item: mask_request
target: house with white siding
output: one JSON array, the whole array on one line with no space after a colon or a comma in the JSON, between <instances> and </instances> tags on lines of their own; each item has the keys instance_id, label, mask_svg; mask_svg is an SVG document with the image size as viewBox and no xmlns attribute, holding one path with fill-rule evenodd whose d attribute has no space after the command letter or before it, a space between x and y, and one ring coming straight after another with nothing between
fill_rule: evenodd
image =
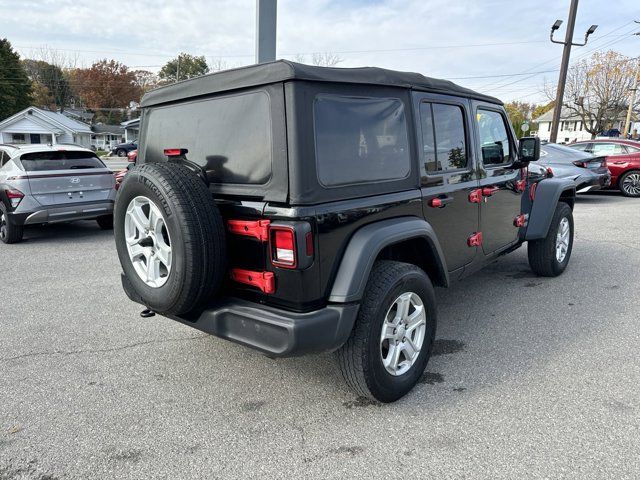
<instances>
[{"instance_id":1,"label":"house with white siding","mask_svg":"<svg viewBox=\"0 0 640 480\"><path fill-rule=\"evenodd\" d=\"M91 129L88 125L68 117L60 113L41 109L34 107L29 107L0 122L0 143L35 144L46 144L71 143L88 147L91 145Z\"/></svg>"},{"instance_id":2,"label":"house with white siding","mask_svg":"<svg viewBox=\"0 0 640 480\"><path fill-rule=\"evenodd\" d=\"M561 117L557 138L557 143L569 143L586 140L590 140L593 136L586 129L581 117L570 112L563 111ZM536 135L543 141L548 141L550 137L554 108L532 121L538 123L538 131L531 133ZM626 110L622 115L611 124L597 130L602 130L617 129L622 132L624 129L624 125L626 118Z\"/></svg>"}]
</instances>

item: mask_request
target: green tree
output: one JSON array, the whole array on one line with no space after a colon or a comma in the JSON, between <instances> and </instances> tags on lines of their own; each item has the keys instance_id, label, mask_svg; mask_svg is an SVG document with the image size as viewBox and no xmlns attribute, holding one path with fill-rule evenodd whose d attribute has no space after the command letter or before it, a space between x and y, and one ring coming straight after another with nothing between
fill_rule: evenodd
<instances>
[{"instance_id":1,"label":"green tree","mask_svg":"<svg viewBox=\"0 0 640 480\"><path fill-rule=\"evenodd\" d=\"M58 66L42 60L25 59L23 62L25 69L31 80L34 84L37 96L34 100L39 100L42 104L37 106L53 107L63 111L71 99L73 94L68 77L68 73ZM44 99L42 96L45 90L48 91L48 102L42 103Z\"/></svg>"},{"instance_id":2,"label":"green tree","mask_svg":"<svg viewBox=\"0 0 640 480\"><path fill-rule=\"evenodd\" d=\"M535 108L535 104L530 104L525 102L513 101L505 104L505 108L509 116L511 123L518 138L526 136L522 129L522 125L531 121L533 112Z\"/></svg>"},{"instance_id":3,"label":"green tree","mask_svg":"<svg viewBox=\"0 0 640 480\"><path fill-rule=\"evenodd\" d=\"M163 66L159 73L159 77L165 84L187 79L203 75L210 71L209 67L204 56L195 56L185 53L180 53L176 58L169 61Z\"/></svg>"},{"instance_id":4,"label":"green tree","mask_svg":"<svg viewBox=\"0 0 640 480\"><path fill-rule=\"evenodd\" d=\"M31 100L31 83L17 53L13 49L9 41L6 39L0 39L0 121L30 106Z\"/></svg>"}]
</instances>

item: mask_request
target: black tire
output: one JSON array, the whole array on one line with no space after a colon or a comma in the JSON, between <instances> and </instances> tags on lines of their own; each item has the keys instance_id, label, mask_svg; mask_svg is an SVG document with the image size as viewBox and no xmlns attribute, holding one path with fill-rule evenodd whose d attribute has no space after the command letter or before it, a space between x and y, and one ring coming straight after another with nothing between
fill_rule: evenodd
<instances>
[{"instance_id":1,"label":"black tire","mask_svg":"<svg viewBox=\"0 0 640 480\"><path fill-rule=\"evenodd\" d=\"M99 226L102 230L112 230L113 228L113 215L105 215L98 217L96 220Z\"/></svg>"},{"instance_id":2,"label":"black tire","mask_svg":"<svg viewBox=\"0 0 640 480\"><path fill-rule=\"evenodd\" d=\"M118 149L116 152L116 155L119 157L125 157L127 154L126 150L122 149Z\"/></svg>"},{"instance_id":3,"label":"black tire","mask_svg":"<svg viewBox=\"0 0 640 480\"><path fill-rule=\"evenodd\" d=\"M629 179L629 177L633 176L632 179L638 179L638 176L640 176L640 171L636 170L632 170L624 173L620 178L618 182L619 189L623 195L629 197L636 198L640 197L640 184L637 183L637 180L630 185L631 188L624 186L625 181Z\"/></svg>"},{"instance_id":4,"label":"black tire","mask_svg":"<svg viewBox=\"0 0 640 480\"><path fill-rule=\"evenodd\" d=\"M23 238L23 226L11 223L8 217L6 206L0 202L0 240L6 244L11 244L20 242Z\"/></svg>"},{"instance_id":5,"label":"black tire","mask_svg":"<svg viewBox=\"0 0 640 480\"><path fill-rule=\"evenodd\" d=\"M545 238L528 242L528 258L530 266L534 273L540 276L551 277L555 277L563 273L569 262L572 251L574 231L574 223L571 209L569 205L563 202L559 202L556 207L547 235ZM563 260L559 262L556 252L556 241L561 222L565 217L568 221L570 230L567 250Z\"/></svg>"},{"instance_id":6,"label":"black tire","mask_svg":"<svg viewBox=\"0 0 640 480\"><path fill-rule=\"evenodd\" d=\"M122 182L116 201L114 213L114 224L116 245L121 265L132 287L147 307L159 313L179 315L196 311L212 298L219 288L225 271L226 248L224 227L220 213L209 190L203 181L187 167L178 164L154 163L132 168ZM132 200L139 196L145 196L161 210L171 241L172 266L164 284L159 287L149 286L137 273L129 256L125 238L125 218L127 208Z\"/></svg>"},{"instance_id":7,"label":"black tire","mask_svg":"<svg viewBox=\"0 0 640 480\"><path fill-rule=\"evenodd\" d=\"M435 294L432 284L425 272L414 265L395 261L378 261L374 265L370 275L357 319L349 339L336 353L338 365L346 382L358 395L382 402L394 402L409 392L421 377L431 354L437 321ZM414 364L403 374L394 376L385 369L381 355L381 333L386 314L402 292L413 292L419 296L425 308L426 316L426 328L422 347Z\"/></svg>"}]
</instances>

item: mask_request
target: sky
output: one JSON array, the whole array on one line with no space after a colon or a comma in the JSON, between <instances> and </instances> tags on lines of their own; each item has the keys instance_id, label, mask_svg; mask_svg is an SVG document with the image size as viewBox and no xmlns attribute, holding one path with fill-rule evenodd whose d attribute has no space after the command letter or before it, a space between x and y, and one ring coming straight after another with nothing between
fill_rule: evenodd
<instances>
[{"instance_id":1,"label":"sky","mask_svg":"<svg viewBox=\"0 0 640 480\"><path fill-rule=\"evenodd\" d=\"M549 43L549 28L557 18L566 21L554 37L563 41L570 0L510 0L279 0L278 6L277 57L291 59L304 54L309 61L313 53L332 52L342 58L341 67L374 66L421 73L428 76L446 79L508 101L546 102L545 85L556 84L563 46ZM37 57L44 46L74 61L77 66L89 66L95 61L105 58L118 60L133 68L157 72L161 66L180 52L206 56L208 63L220 63L230 68L254 63L256 0L123 0L98 1L80 0L0 0L0 20L0 38L6 37L24 58ZM587 57L595 51L615 50L631 57L640 56L640 36L633 36L640 28L640 3L636 0L580 0L573 41L581 42L590 24L600 25L586 46L572 49L572 62Z\"/></svg>"}]
</instances>

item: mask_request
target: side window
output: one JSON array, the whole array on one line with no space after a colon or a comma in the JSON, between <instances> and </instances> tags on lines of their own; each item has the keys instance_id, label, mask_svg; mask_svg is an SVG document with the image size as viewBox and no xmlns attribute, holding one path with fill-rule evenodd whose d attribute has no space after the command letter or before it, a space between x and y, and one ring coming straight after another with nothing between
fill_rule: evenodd
<instances>
[{"instance_id":1,"label":"side window","mask_svg":"<svg viewBox=\"0 0 640 480\"><path fill-rule=\"evenodd\" d=\"M579 144L569 145L570 148L581 151L585 151L587 148L588 144L584 143L583 144Z\"/></svg>"},{"instance_id":2,"label":"side window","mask_svg":"<svg viewBox=\"0 0 640 480\"><path fill-rule=\"evenodd\" d=\"M629 145L625 145L625 147L628 153L631 154L635 154L640 153L640 148L634 147Z\"/></svg>"},{"instance_id":3,"label":"side window","mask_svg":"<svg viewBox=\"0 0 640 480\"><path fill-rule=\"evenodd\" d=\"M0 150L0 167L4 166L6 162L7 162L9 158L7 154L2 150Z\"/></svg>"},{"instance_id":4,"label":"side window","mask_svg":"<svg viewBox=\"0 0 640 480\"><path fill-rule=\"evenodd\" d=\"M610 143L594 143L592 151L595 155L621 155L626 153L622 145L618 144Z\"/></svg>"},{"instance_id":5,"label":"side window","mask_svg":"<svg viewBox=\"0 0 640 480\"><path fill-rule=\"evenodd\" d=\"M513 157L511 143L509 139L508 130L503 115L495 111L478 109L477 118L483 162L486 165L500 165L510 163Z\"/></svg>"},{"instance_id":6,"label":"side window","mask_svg":"<svg viewBox=\"0 0 640 480\"><path fill-rule=\"evenodd\" d=\"M426 173L444 172L461 169L467 167L468 157L467 152L463 110L460 106L435 103L421 103L420 110L422 133L422 159Z\"/></svg>"},{"instance_id":7,"label":"side window","mask_svg":"<svg viewBox=\"0 0 640 480\"><path fill-rule=\"evenodd\" d=\"M327 187L404 179L409 175L411 167L406 117L403 102L397 98L353 97L321 94L316 97L314 109L316 159L319 181Z\"/></svg>"}]
</instances>

